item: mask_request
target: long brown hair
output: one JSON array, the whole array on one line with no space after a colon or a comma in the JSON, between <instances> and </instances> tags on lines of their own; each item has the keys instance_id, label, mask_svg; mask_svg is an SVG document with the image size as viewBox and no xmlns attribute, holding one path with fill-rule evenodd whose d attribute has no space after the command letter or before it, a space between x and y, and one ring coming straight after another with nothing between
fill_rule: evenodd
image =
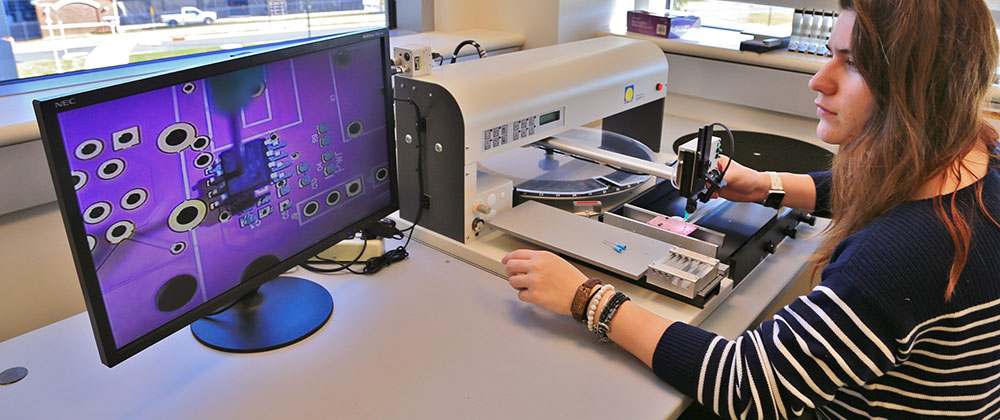
<instances>
[{"instance_id":1,"label":"long brown hair","mask_svg":"<svg viewBox=\"0 0 1000 420\"><path fill-rule=\"evenodd\" d=\"M997 66L998 42L989 10L983 0L928 1L924 0L840 0L841 9L856 12L850 47L858 70L874 97L873 111L858 137L841 146L833 161L831 207L835 216L828 234L814 256L815 261L829 262L838 244L896 206L911 199L926 182L953 175L961 182L962 173L967 170L963 158L976 148L984 148L993 154L997 144L997 131L984 119L983 106ZM970 219L972 209L957 205L952 194L948 200L939 194L933 201L936 214L951 237L955 251L944 298L950 300L969 253L969 242L972 235ZM982 183L976 183L975 207L997 224L986 211L982 198Z\"/></svg>"}]
</instances>

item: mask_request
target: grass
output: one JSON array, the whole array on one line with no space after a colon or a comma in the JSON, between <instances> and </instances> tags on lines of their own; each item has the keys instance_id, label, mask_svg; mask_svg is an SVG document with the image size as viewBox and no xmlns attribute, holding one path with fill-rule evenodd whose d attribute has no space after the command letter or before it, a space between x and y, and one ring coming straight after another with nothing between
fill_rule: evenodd
<instances>
[{"instance_id":1,"label":"grass","mask_svg":"<svg viewBox=\"0 0 1000 420\"><path fill-rule=\"evenodd\" d=\"M769 25L774 26L789 23L792 21L792 16L786 16L782 14L773 14L766 12L750 12L746 23Z\"/></svg>"},{"instance_id":2,"label":"grass","mask_svg":"<svg viewBox=\"0 0 1000 420\"><path fill-rule=\"evenodd\" d=\"M133 54L129 56L129 63L135 63L148 61L165 58L196 54L221 50L220 46L212 46L210 47L205 47L182 49L147 53Z\"/></svg>"},{"instance_id":3,"label":"grass","mask_svg":"<svg viewBox=\"0 0 1000 420\"><path fill-rule=\"evenodd\" d=\"M58 73L55 59L48 60L40 60L16 63L18 78L24 78L48 75ZM85 56L68 60L60 60L63 73L82 70L84 69Z\"/></svg>"},{"instance_id":4,"label":"grass","mask_svg":"<svg viewBox=\"0 0 1000 420\"><path fill-rule=\"evenodd\" d=\"M19 78L26 78L61 73L67 73L75 71L84 70L86 56L66 60L59 60L62 67L62 72L57 71L56 61L53 59L20 62L16 64ZM196 54L222 50L217 46L204 47L145 53L133 54L129 56L129 63L136 63L172 57Z\"/></svg>"}]
</instances>

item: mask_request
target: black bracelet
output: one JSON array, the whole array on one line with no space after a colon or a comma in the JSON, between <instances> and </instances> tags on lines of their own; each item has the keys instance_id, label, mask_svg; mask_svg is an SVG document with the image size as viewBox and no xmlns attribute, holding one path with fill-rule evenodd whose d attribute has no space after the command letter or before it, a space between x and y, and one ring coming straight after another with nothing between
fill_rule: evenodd
<instances>
[{"instance_id":1,"label":"black bracelet","mask_svg":"<svg viewBox=\"0 0 1000 420\"><path fill-rule=\"evenodd\" d=\"M624 294L620 292L616 292L612 297L610 297L599 315L595 319L594 323L595 323L593 332L598 336L601 342L608 342L606 335L609 329L609 325L606 323L608 314L612 309L622 298Z\"/></svg>"},{"instance_id":2,"label":"black bracelet","mask_svg":"<svg viewBox=\"0 0 1000 420\"><path fill-rule=\"evenodd\" d=\"M630 300L623 292L618 292L613 296L611 297L601 313L600 320L595 327L595 332L599 337L599 341L603 343L612 342L607 336L607 334L610 330L610 323L617 311L623 303Z\"/></svg>"}]
</instances>

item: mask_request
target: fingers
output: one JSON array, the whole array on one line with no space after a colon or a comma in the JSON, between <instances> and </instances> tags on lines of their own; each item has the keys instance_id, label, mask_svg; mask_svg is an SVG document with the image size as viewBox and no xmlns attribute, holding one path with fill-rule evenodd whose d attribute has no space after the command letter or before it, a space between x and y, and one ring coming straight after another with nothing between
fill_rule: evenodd
<instances>
[{"instance_id":1,"label":"fingers","mask_svg":"<svg viewBox=\"0 0 1000 420\"><path fill-rule=\"evenodd\" d=\"M523 259L511 259L506 262L506 268L508 276L521 273L527 273L532 271L533 265L531 260Z\"/></svg>"},{"instance_id":2,"label":"fingers","mask_svg":"<svg viewBox=\"0 0 1000 420\"><path fill-rule=\"evenodd\" d=\"M529 288L530 284L530 280L527 274L517 274L510 277L509 283L512 288L520 290L525 290Z\"/></svg>"},{"instance_id":3,"label":"fingers","mask_svg":"<svg viewBox=\"0 0 1000 420\"><path fill-rule=\"evenodd\" d=\"M506 255L501 261L501 263L506 264L513 259L526 260L531 258L537 251L525 249L518 249Z\"/></svg>"},{"instance_id":4,"label":"fingers","mask_svg":"<svg viewBox=\"0 0 1000 420\"><path fill-rule=\"evenodd\" d=\"M533 295L531 291L527 289L525 289L518 292L518 299L524 302L531 302Z\"/></svg>"}]
</instances>

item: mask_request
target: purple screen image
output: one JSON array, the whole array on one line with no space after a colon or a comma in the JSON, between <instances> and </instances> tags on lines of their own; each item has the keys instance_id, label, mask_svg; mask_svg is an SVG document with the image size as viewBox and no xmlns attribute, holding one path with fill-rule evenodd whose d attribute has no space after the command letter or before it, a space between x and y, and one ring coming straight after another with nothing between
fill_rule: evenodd
<instances>
[{"instance_id":1,"label":"purple screen image","mask_svg":"<svg viewBox=\"0 0 1000 420\"><path fill-rule=\"evenodd\" d=\"M391 203L381 44L377 39L117 99L61 113L58 120L70 164L91 253L116 346L120 348L239 284L243 279L263 271Z\"/></svg>"}]
</instances>

